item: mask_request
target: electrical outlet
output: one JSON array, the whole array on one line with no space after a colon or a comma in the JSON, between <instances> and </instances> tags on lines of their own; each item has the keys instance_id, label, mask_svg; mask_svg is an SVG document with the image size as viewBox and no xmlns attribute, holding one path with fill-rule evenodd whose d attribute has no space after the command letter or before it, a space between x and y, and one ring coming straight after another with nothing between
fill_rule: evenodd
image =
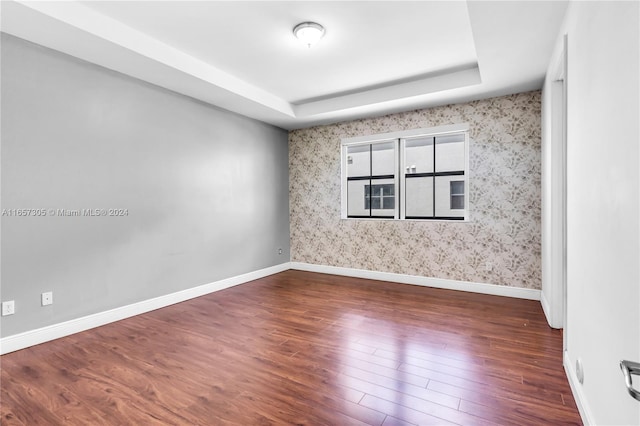
<instances>
[{"instance_id":1,"label":"electrical outlet","mask_svg":"<svg viewBox=\"0 0 640 426\"><path fill-rule=\"evenodd\" d=\"M15 312L15 301L5 301L7 302L2 302L2 316L13 315Z\"/></svg>"},{"instance_id":2,"label":"electrical outlet","mask_svg":"<svg viewBox=\"0 0 640 426\"><path fill-rule=\"evenodd\" d=\"M581 358L576 359L576 379L577 377L579 383L582 384L584 383L584 367Z\"/></svg>"},{"instance_id":3,"label":"electrical outlet","mask_svg":"<svg viewBox=\"0 0 640 426\"><path fill-rule=\"evenodd\" d=\"M41 302L42 306L52 305L51 304L53 303L53 297L52 292L45 292L41 294Z\"/></svg>"},{"instance_id":4,"label":"electrical outlet","mask_svg":"<svg viewBox=\"0 0 640 426\"><path fill-rule=\"evenodd\" d=\"M282 248L278 248L278 255L282 255L283 254L283 250Z\"/></svg>"},{"instance_id":5,"label":"electrical outlet","mask_svg":"<svg viewBox=\"0 0 640 426\"><path fill-rule=\"evenodd\" d=\"M492 263L490 262L486 262L485 265L485 270L488 271L492 271L493 267Z\"/></svg>"}]
</instances>

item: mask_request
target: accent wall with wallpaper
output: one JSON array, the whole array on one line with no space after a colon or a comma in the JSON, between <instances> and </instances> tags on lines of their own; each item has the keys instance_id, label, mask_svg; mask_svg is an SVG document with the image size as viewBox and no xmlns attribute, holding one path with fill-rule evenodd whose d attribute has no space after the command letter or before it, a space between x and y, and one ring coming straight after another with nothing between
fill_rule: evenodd
<instances>
[{"instance_id":1,"label":"accent wall with wallpaper","mask_svg":"<svg viewBox=\"0 0 640 426\"><path fill-rule=\"evenodd\" d=\"M534 91L459 104L443 106L291 131L289 135L289 169L291 262L346 268L532 289L541 289L541 93ZM341 219L341 139L421 128L426 128L467 122L470 131L469 166L470 183L469 196L470 220L466 222Z\"/></svg>"}]
</instances>

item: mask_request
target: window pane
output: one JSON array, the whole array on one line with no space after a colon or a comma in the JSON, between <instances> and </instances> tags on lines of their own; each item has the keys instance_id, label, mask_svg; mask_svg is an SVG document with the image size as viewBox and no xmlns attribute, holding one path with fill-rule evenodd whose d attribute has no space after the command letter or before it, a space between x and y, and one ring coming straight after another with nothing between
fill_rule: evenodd
<instances>
[{"instance_id":1,"label":"window pane","mask_svg":"<svg viewBox=\"0 0 640 426\"><path fill-rule=\"evenodd\" d=\"M370 145L360 145L347 147L347 177L370 176Z\"/></svg>"},{"instance_id":2,"label":"window pane","mask_svg":"<svg viewBox=\"0 0 640 426\"><path fill-rule=\"evenodd\" d=\"M464 217L464 195L455 197L452 197L452 191L451 193L452 184L457 185L456 181L460 181L460 176L437 176L435 179L435 198L436 200L435 215L439 217ZM453 205L454 202L453 198L462 199L462 209L454 208ZM464 186L464 181L461 182ZM455 202L459 203L459 201L455 201Z\"/></svg>"},{"instance_id":3,"label":"window pane","mask_svg":"<svg viewBox=\"0 0 640 426\"><path fill-rule=\"evenodd\" d=\"M436 137L436 172L459 171L465 171L465 134L456 134L452 135L440 136Z\"/></svg>"},{"instance_id":4,"label":"window pane","mask_svg":"<svg viewBox=\"0 0 640 426\"><path fill-rule=\"evenodd\" d=\"M433 177L419 177L415 178L405 178L405 216L414 217L433 217Z\"/></svg>"},{"instance_id":5,"label":"window pane","mask_svg":"<svg viewBox=\"0 0 640 426\"><path fill-rule=\"evenodd\" d=\"M464 181L451 181L450 184L450 191L451 195L463 195L464 193Z\"/></svg>"},{"instance_id":6,"label":"window pane","mask_svg":"<svg viewBox=\"0 0 640 426\"><path fill-rule=\"evenodd\" d=\"M372 169L371 173L373 176L390 175L395 175L395 142L386 142L384 143L371 144L372 154Z\"/></svg>"},{"instance_id":7,"label":"window pane","mask_svg":"<svg viewBox=\"0 0 640 426\"><path fill-rule=\"evenodd\" d=\"M457 209L464 209L464 196L462 195L451 195L451 208L452 210Z\"/></svg>"},{"instance_id":8,"label":"window pane","mask_svg":"<svg viewBox=\"0 0 640 426\"><path fill-rule=\"evenodd\" d=\"M372 208L371 212L372 216L395 216L395 197L392 195L385 195L385 193L391 194L395 193L395 184L393 179L377 179L372 182L371 198L372 202L371 206Z\"/></svg>"},{"instance_id":9,"label":"window pane","mask_svg":"<svg viewBox=\"0 0 640 426\"><path fill-rule=\"evenodd\" d=\"M366 201L362 202L367 198L368 192L369 180L356 180L347 182L347 216L369 216L369 210L368 205L365 207Z\"/></svg>"},{"instance_id":10,"label":"window pane","mask_svg":"<svg viewBox=\"0 0 640 426\"><path fill-rule=\"evenodd\" d=\"M405 173L429 173L434 171L433 166L433 146L434 140L433 136L428 138L412 139L405 141Z\"/></svg>"},{"instance_id":11,"label":"window pane","mask_svg":"<svg viewBox=\"0 0 640 426\"><path fill-rule=\"evenodd\" d=\"M372 209L380 209L391 210L395 209L395 201L394 190L395 184L374 184L370 186L368 184L365 188L365 209L369 209L370 205Z\"/></svg>"},{"instance_id":12,"label":"window pane","mask_svg":"<svg viewBox=\"0 0 640 426\"><path fill-rule=\"evenodd\" d=\"M450 209L454 210L455 209L459 210L464 208L464 181L450 181Z\"/></svg>"}]
</instances>

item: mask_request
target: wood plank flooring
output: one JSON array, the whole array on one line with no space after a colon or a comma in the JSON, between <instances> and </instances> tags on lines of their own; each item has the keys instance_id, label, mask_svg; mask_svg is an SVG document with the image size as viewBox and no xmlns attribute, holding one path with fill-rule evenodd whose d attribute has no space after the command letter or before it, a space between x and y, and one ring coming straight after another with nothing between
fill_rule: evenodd
<instances>
[{"instance_id":1,"label":"wood plank flooring","mask_svg":"<svg viewBox=\"0 0 640 426\"><path fill-rule=\"evenodd\" d=\"M0 409L2 425L140 425L147 424L214 425L533 425L582 424L562 366L562 333L548 327L538 302L295 271L285 272L78 334L1 356Z\"/></svg>"}]
</instances>

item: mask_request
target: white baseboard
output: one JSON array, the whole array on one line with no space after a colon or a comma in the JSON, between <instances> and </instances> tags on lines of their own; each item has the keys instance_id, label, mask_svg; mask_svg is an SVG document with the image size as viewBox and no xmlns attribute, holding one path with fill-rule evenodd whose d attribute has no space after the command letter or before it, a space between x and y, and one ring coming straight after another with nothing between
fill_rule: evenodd
<instances>
[{"instance_id":1,"label":"white baseboard","mask_svg":"<svg viewBox=\"0 0 640 426\"><path fill-rule=\"evenodd\" d=\"M569 359L567 351L564 351L563 358L563 364L573 396L583 423L585 426L594 425L596 424L593 416L584 396L582 385L579 382L575 373L575 366L571 364L571 360Z\"/></svg>"},{"instance_id":2,"label":"white baseboard","mask_svg":"<svg viewBox=\"0 0 640 426\"><path fill-rule=\"evenodd\" d=\"M251 272L154 298L83 317L10 336L0 339L0 354L4 354L73 334L130 317L144 313L231 287L264 277L290 269L290 263L281 264Z\"/></svg>"},{"instance_id":3,"label":"white baseboard","mask_svg":"<svg viewBox=\"0 0 640 426\"><path fill-rule=\"evenodd\" d=\"M430 287L463 291L531 300L540 300L540 290L480 283L426 277L393 273L373 271L341 267L329 266L295 262L291 262L291 269L314 272L370 279L386 281Z\"/></svg>"},{"instance_id":4,"label":"white baseboard","mask_svg":"<svg viewBox=\"0 0 640 426\"><path fill-rule=\"evenodd\" d=\"M439 288L534 300L540 300L541 292L537 290L487 284L399 274L311 264L295 262L288 262L282 264L203 285L83 317L10 336L0 339L0 355L8 353L127 318L208 294L264 277L291 269L379 280Z\"/></svg>"}]
</instances>

